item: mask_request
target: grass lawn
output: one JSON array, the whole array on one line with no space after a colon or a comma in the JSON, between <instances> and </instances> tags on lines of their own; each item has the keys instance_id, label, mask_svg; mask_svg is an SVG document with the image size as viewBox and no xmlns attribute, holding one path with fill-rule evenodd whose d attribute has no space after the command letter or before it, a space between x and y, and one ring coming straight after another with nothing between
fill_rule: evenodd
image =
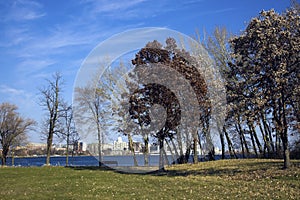
<instances>
[{"instance_id":1,"label":"grass lawn","mask_svg":"<svg viewBox=\"0 0 300 200\"><path fill-rule=\"evenodd\" d=\"M141 175L137 174L122 174L114 171L95 168L83 167L74 168L54 167L31 167L27 168L23 167L8 167L0 168L0 199L300 199L300 161L293 161L293 168L286 170L282 170L282 160L268 160L250 159L248 160L223 160L208 162L203 162L196 165L190 164L171 166L166 168L167 172L156 174Z\"/></svg>"}]
</instances>

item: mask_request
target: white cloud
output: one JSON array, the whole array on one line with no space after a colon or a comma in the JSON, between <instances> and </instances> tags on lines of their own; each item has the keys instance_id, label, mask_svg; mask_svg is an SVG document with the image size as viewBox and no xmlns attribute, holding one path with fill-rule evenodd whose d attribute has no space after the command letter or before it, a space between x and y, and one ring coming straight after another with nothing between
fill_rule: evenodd
<instances>
[{"instance_id":1,"label":"white cloud","mask_svg":"<svg viewBox=\"0 0 300 200\"><path fill-rule=\"evenodd\" d=\"M20 25L22 26L15 26L4 29L3 34L4 32L4 37L6 37L6 39L1 41L0 46L1 47L10 47L22 44L23 43L29 41L33 38L30 32L29 28L24 25Z\"/></svg>"},{"instance_id":2,"label":"white cloud","mask_svg":"<svg viewBox=\"0 0 300 200\"><path fill-rule=\"evenodd\" d=\"M135 6L145 1L146 0L133 0L129 1L119 0L114 1L108 0L103 0L99 1L95 1L93 2L94 6L94 10L92 11L100 13L107 12L111 12L123 10L126 10Z\"/></svg>"},{"instance_id":3,"label":"white cloud","mask_svg":"<svg viewBox=\"0 0 300 200\"><path fill-rule=\"evenodd\" d=\"M46 13L42 11L42 4L38 3L39 2L28 0L15 0L10 7L10 9L6 16L3 18L7 21L19 21L34 20L42 17L46 15Z\"/></svg>"},{"instance_id":4,"label":"white cloud","mask_svg":"<svg viewBox=\"0 0 300 200\"><path fill-rule=\"evenodd\" d=\"M210 15L223 13L228 12L235 10L235 8L224 8L226 9L211 10L206 11L197 13L199 14L199 16L202 15Z\"/></svg>"},{"instance_id":5,"label":"white cloud","mask_svg":"<svg viewBox=\"0 0 300 200\"><path fill-rule=\"evenodd\" d=\"M35 1L25 0L18 0L13 2L5 18L3 18L7 21L19 21L34 20L42 17L46 15L46 13L42 11L42 4L39 3Z\"/></svg>"},{"instance_id":6,"label":"white cloud","mask_svg":"<svg viewBox=\"0 0 300 200\"><path fill-rule=\"evenodd\" d=\"M24 90L13 88L6 85L2 85L4 84L0 85L0 93L6 94L10 96L14 95L12 96L24 94Z\"/></svg>"},{"instance_id":7,"label":"white cloud","mask_svg":"<svg viewBox=\"0 0 300 200\"><path fill-rule=\"evenodd\" d=\"M31 74L44 69L50 66L55 64L57 62L50 59L45 58L43 59L32 58L28 58L18 64L17 71L18 73L22 73L26 76L30 75Z\"/></svg>"}]
</instances>

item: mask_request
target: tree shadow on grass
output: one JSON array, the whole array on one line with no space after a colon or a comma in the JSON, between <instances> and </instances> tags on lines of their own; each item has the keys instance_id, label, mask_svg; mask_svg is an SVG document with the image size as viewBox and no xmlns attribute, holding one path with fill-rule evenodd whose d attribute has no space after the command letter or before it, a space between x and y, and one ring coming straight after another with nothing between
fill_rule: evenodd
<instances>
[{"instance_id":1,"label":"tree shadow on grass","mask_svg":"<svg viewBox=\"0 0 300 200\"><path fill-rule=\"evenodd\" d=\"M157 168L156 170L154 169L150 170L143 167L112 167L104 165L100 167L98 166L73 166L67 167L76 170L85 170L106 171L110 171L121 174L138 175L164 176L174 177L179 176L185 177L190 176L233 176L241 174L255 174L256 172L263 173L267 171L271 168L278 170L282 169L283 163L277 160L271 161L266 161L266 162L258 160L259 161L254 161L245 163L241 163L233 166L228 165L228 166L213 167L197 169L172 169L162 170ZM293 167L300 167L300 161L293 162Z\"/></svg>"},{"instance_id":2,"label":"tree shadow on grass","mask_svg":"<svg viewBox=\"0 0 300 200\"><path fill-rule=\"evenodd\" d=\"M214 176L231 175L235 175L242 172L241 170L237 169L221 169L209 168L205 168L207 169L189 170L168 170L163 174L159 174L159 173L156 175L165 175L170 177L175 176L173 177L180 176L186 177L189 176Z\"/></svg>"},{"instance_id":3,"label":"tree shadow on grass","mask_svg":"<svg viewBox=\"0 0 300 200\"><path fill-rule=\"evenodd\" d=\"M226 175L224 174L230 175L228 174L233 175L240 172L242 171L236 169L232 170L226 169L216 169L212 168L199 170L162 170L144 171L143 169L139 169L135 168L131 170L129 168L123 169L125 168L119 169L113 168L106 166L98 167L100 166L70 166L66 168L69 168L75 170L82 170L105 171L109 171L121 174L138 175L142 175L163 176L188 176L192 175L196 176L200 175L211 176Z\"/></svg>"},{"instance_id":4,"label":"tree shadow on grass","mask_svg":"<svg viewBox=\"0 0 300 200\"><path fill-rule=\"evenodd\" d=\"M75 170L88 170L103 171L113 171L115 170L107 166L100 166L102 167L96 166L67 166L66 168L72 169Z\"/></svg>"}]
</instances>

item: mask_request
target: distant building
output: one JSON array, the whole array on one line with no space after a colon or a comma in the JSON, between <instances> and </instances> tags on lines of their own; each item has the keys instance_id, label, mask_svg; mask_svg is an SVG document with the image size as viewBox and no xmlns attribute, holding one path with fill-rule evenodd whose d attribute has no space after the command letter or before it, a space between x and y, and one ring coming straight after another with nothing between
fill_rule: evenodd
<instances>
[{"instance_id":1,"label":"distant building","mask_svg":"<svg viewBox=\"0 0 300 200\"><path fill-rule=\"evenodd\" d=\"M87 149L87 144L83 142L77 141L79 142L75 143L74 147L74 151L78 153L82 153L86 151Z\"/></svg>"},{"instance_id":2,"label":"distant building","mask_svg":"<svg viewBox=\"0 0 300 200\"><path fill-rule=\"evenodd\" d=\"M48 144L42 143L29 143L26 145L26 149L29 150L35 150L39 149L43 150L46 149L47 145Z\"/></svg>"},{"instance_id":3,"label":"distant building","mask_svg":"<svg viewBox=\"0 0 300 200\"><path fill-rule=\"evenodd\" d=\"M122 141L122 137L118 137L117 141L114 141L113 144L113 150L116 151L124 151L128 150L128 142L126 142Z\"/></svg>"},{"instance_id":4,"label":"distant building","mask_svg":"<svg viewBox=\"0 0 300 200\"><path fill-rule=\"evenodd\" d=\"M87 145L87 150L88 150L90 154L97 155L98 155L98 143L92 143ZM113 144L109 144L106 143L102 144L102 154L111 154L111 153L113 149Z\"/></svg>"}]
</instances>

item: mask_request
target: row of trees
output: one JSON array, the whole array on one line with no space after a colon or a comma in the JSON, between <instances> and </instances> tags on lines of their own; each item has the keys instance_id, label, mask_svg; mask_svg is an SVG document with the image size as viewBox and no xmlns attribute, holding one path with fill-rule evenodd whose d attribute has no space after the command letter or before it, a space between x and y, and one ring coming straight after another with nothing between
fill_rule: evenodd
<instances>
[{"instance_id":1,"label":"row of trees","mask_svg":"<svg viewBox=\"0 0 300 200\"><path fill-rule=\"evenodd\" d=\"M128 70L121 62L119 71L113 70L104 76L104 84L98 86L99 80L92 80L90 86L75 89L77 106L77 111L81 113L79 122L90 125L90 131L95 130L98 142L99 165L102 164L102 151L105 135L102 129L103 125L116 121L119 126L110 128L127 136L130 145L134 134L144 136L144 146L148 148L149 136L156 138L161 148L166 143L168 149L176 151L176 162L187 162L191 152L194 152L194 162L199 161L196 153L198 144L201 148L207 147L212 160L214 155L212 137L209 133L211 120L213 120L221 142L223 159L227 148L231 157L238 157L234 149L241 148L243 158L253 154L259 157L284 157L284 167L288 168L290 164L289 157L290 143L289 139L291 135L299 137L299 101L300 97L299 78L299 56L300 40L299 25L300 21L298 4L294 3L294 8L279 15L273 10L261 12L258 17L252 19L244 32L239 36L231 37L224 28L216 28L213 35L203 41L198 38L213 59L215 64L224 79L214 78L215 72L204 68L199 71L193 59L198 56L204 56L187 52L178 48L175 39L167 38L165 47L156 41L150 42L138 52L132 62L134 68L129 75L128 79L122 85L118 82L124 71ZM56 73L44 88L40 89L41 96L40 103L47 113L45 121L45 133L47 141L47 164L50 164L50 153L54 136L59 136L67 141L67 146L79 137L74 125L72 108L62 98L62 87L63 83L61 75ZM187 124L191 126L200 127L196 132L187 127L186 132L180 132L177 128L180 123L182 112L180 102L170 90L158 84L142 84L136 79L132 81L139 72L151 68L154 63L166 66L176 71L189 81L196 96L196 100L200 107L193 116L200 118L196 124ZM2 164L4 164L9 148L21 141L24 134L35 122L21 118L13 105L3 103L0 110L1 114L1 145L3 149ZM225 103L217 99L212 102L208 95L209 84L215 85L216 93L223 91L221 85L225 85L227 102L227 112L219 110L221 118L225 118L225 123L220 119L212 119L212 106L217 103ZM163 128L156 132L147 132L146 127L150 125L155 110L151 110L154 104L159 104L166 112L166 120ZM107 100L119 102L116 107L112 107L112 112L107 112L106 107ZM133 120L138 126L133 129L131 124L123 123L129 119ZM206 82L203 77L211 74L210 84ZM148 151L145 147L145 164L148 163L147 155ZM119 95L114 94L117 86ZM129 145L129 149L134 153L133 147ZM165 152L161 152L161 159L163 159Z\"/></svg>"},{"instance_id":2,"label":"row of trees","mask_svg":"<svg viewBox=\"0 0 300 200\"><path fill-rule=\"evenodd\" d=\"M91 114L83 117L94 122L94 127L97 127L97 136L99 144L99 160L101 165L101 149L106 134L100 128L108 122L116 126L109 130L118 129L119 133L128 136L129 144L132 144L132 136L141 135L144 140L144 146L148 147L149 136L156 138L162 150L165 142L169 149L173 149L176 153L177 162L187 162L191 152L197 152L198 144L202 149L204 144L209 149L212 160L214 152L210 131L210 121L214 120L215 128L219 134L222 148L222 157L223 159L227 148L231 157L238 157L236 149L240 149L243 157L251 156L264 157L284 157L284 167L288 168L290 164L289 157L289 139L291 135L299 136L299 10L291 9L280 15L273 10L261 12L258 17L252 19L243 34L232 38L224 28L217 28L212 36L201 42L214 60L217 68L224 79L217 79L213 78L215 74L206 68L197 71L197 64L193 62L193 57L201 56L193 52L193 56L178 47L174 39L168 38L164 46L156 41L150 42L138 52L132 61L133 69L124 82L120 84L120 75L125 71L122 62L119 71L112 68L104 73L102 84L98 85L98 79L85 88L77 88L76 92L80 110ZM177 126L182 124L181 111L179 101L169 89L159 84L145 84L139 81L144 78L150 68L155 69L155 65L167 66L180 74L191 83L194 92L201 107L195 115L199 115L199 123L188 125L200 127L196 134L188 130L192 127L187 127L187 133L178 131ZM218 103L222 104L221 99L212 101L207 95L208 83L204 81L203 76L208 77L207 73L211 75L210 83L217 88L216 94L223 91L220 85L225 85L227 100L227 113L220 109L220 119L212 119L212 104ZM157 132L149 132L149 127L152 122L151 114L154 104L159 104L166 113L164 127ZM110 112L106 113L105 105L108 101L117 102ZM145 164L147 164L147 157L148 151L145 147ZM128 124L128 120L132 120L138 125ZM160 75L161 79L167 80L168 77ZM197 162L197 155L194 153L194 161ZM171 81L178 83L178 78ZM183 88L177 85L178 90ZM133 148L128 147L134 153ZM225 123L221 122L224 117Z\"/></svg>"},{"instance_id":3,"label":"row of trees","mask_svg":"<svg viewBox=\"0 0 300 200\"><path fill-rule=\"evenodd\" d=\"M299 138L299 16L298 4L294 4L294 8L278 15L274 10L260 12L258 17L252 19L244 32L240 36L232 37L228 34L225 28L217 28L212 36L201 42L214 60L215 64L222 75L223 80L211 78L214 85L225 85L227 100L227 112L221 111L225 119L225 125L218 119L211 119L212 103L207 96L207 91L208 86L203 79L204 74L200 74L194 70L195 64L189 53L179 49L174 39L168 38L165 47L156 41L150 42L136 54L136 57L132 60L133 70L123 85L118 84L119 79L114 69L104 77L103 85L97 86L97 81L89 88L77 88L80 105L78 106L90 111L93 120L97 126L97 136L99 143L99 152L101 152L101 145L104 141L105 134L100 130L101 124L105 124L105 104L105 100L122 102L122 97L127 96L125 101L112 109L113 114L117 114L116 121L120 122L117 128L123 134L127 136L130 144L132 140L132 135L143 135L145 148L149 141L150 132L144 131L151 123L151 107L155 104L160 104L167 113L165 126L158 132L151 134L157 139L160 146L166 143L170 149L174 147L180 157L179 162L186 162L191 152L196 152L197 143L203 147L203 140L211 151L210 155L213 160L213 146L209 132L209 121L213 120L220 137L223 159L227 148L231 157L237 157L235 150L240 148L243 157L254 155L258 157L284 157L284 167L288 168L290 164L289 157L289 138L293 135ZM200 118L199 124L194 125L201 127L197 134L178 132L177 128L181 116L178 101L168 89L158 84L140 84L138 79L132 81L137 74L145 71L154 66L153 64L167 66L175 70L191 83L201 109L197 111ZM132 120L140 127L134 130L130 124L125 124L128 119ZM182 152L182 142L186 143L186 152ZM114 95L116 86L120 90L118 95ZM129 108L121 109L122 105L129 106ZM109 116L107 121L112 120L113 116ZM214 74L206 70L201 72ZM147 163L147 155L144 162ZM196 155L193 160L197 161ZM128 113L123 112L127 109Z\"/></svg>"},{"instance_id":4,"label":"row of trees","mask_svg":"<svg viewBox=\"0 0 300 200\"><path fill-rule=\"evenodd\" d=\"M235 135L241 147L243 155L248 154L251 147L256 156L261 155L269 157L284 157L284 167L288 168L290 164L289 157L289 138L294 135L299 137L299 101L300 97L299 78L299 49L300 51L299 39L300 33L299 29L300 21L299 10L291 9L282 14L278 14L274 10L266 11L262 11L258 17L252 19L245 31L241 36L233 37L229 39L225 29L216 29L214 37L210 37L207 44L207 48L214 58L226 81L228 108L228 113L226 123L222 134L232 133L233 139ZM232 142L228 140L229 147ZM260 134L262 140L258 139Z\"/></svg>"},{"instance_id":5,"label":"row of trees","mask_svg":"<svg viewBox=\"0 0 300 200\"><path fill-rule=\"evenodd\" d=\"M47 141L46 156L46 165L50 165L50 159L54 136L57 136L58 140L66 142L66 165L68 165L68 155L70 151L69 147L79 141L79 136L75 128L73 116L72 106L67 104L65 100L62 97L63 80L61 74L55 73L51 79L47 80L47 85L40 89L40 105L45 109L45 118L42 124L41 130L42 138ZM36 129L36 122L31 119L27 119L23 117L17 112L17 108L15 105L8 103L2 103L0 106L0 139L2 150L2 165L6 165L6 161L9 151L20 145L25 145L27 142L27 135L28 131Z\"/></svg>"}]
</instances>

